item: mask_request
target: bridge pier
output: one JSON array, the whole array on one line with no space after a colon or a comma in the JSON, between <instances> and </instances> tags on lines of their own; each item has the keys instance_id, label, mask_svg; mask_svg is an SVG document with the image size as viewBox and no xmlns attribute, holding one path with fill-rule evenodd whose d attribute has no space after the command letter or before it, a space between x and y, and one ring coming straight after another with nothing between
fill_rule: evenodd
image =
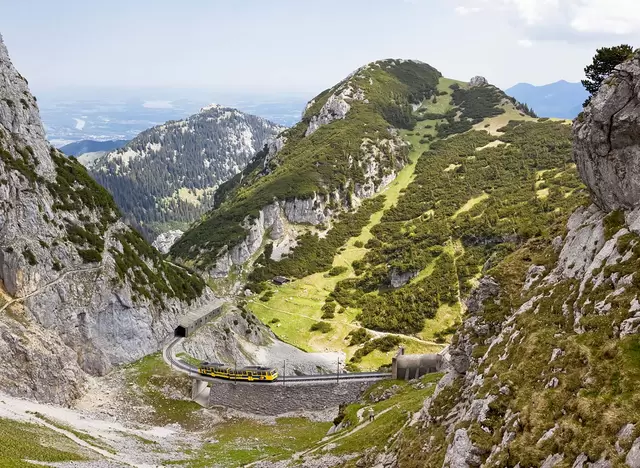
<instances>
[{"instance_id":1,"label":"bridge pier","mask_svg":"<svg viewBox=\"0 0 640 468\"><path fill-rule=\"evenodd\" d=\"M202 381L197 379L191 379L192 381L192 386L191 399L195 401L196 401L198 396L202 394L205 390L207 388L208 384L206 381Z\"/></svg>"}]
</instances>

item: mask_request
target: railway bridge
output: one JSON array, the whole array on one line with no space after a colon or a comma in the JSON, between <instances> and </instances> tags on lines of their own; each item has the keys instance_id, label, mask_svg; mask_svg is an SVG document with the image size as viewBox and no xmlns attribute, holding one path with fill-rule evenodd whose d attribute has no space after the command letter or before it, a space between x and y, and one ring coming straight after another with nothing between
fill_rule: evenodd
<instances>
[{"instance_id":1,"label":"railway bridge","mask_svg":"<svg viewBox=\"0 0 640 468\"><path fill-rule=\"evenodd\" d=\"M222 406L258 414L275 415L301 410L320 410L359 400L368 386L377 381L391 378L393 374L374 372L330 374L304 376L282 376L274 382L257 382L229 381L205 376L198 373L197 368L175 357L174 348L183 338L177 336L163 350L164 360L175 369L186 374L192 379L192 399L204 406Z\"/></svg>"}]
</instances>

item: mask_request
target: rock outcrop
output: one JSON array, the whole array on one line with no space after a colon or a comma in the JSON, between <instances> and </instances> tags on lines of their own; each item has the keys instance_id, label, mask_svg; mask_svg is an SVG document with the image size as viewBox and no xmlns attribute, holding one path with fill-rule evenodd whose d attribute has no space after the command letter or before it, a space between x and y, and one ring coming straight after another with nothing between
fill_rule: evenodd
<instances>
[{"instance_id":1,"label":"rock outcrop","mask_svg":"<svg viewBox=\"0 0 640 468\"><path fill-rule=\"evenodd\" d=\"M183 235L183 231L179 230L173 230L161 234L155 239L152 245L154 247L159 251L164 254L168 253L172 245Z\"/></svg>"},{"instance_id":2,"label":"rock outcrop","mask_svg":"<svg viewBox=\"0 0 640 468\"><path fill-rule=\"evenodd\" d=\"M472 87L487 86L488 82L486 78L481 76L476 76L470 79L469 86Z\"/></svg>"},{"instance_id":3,"label":"rock outcrop","mask_svg":"<svg viewBox=\"0 0 640 468\"><path fill-rule=\"evenodd\" d=\"M467 314L450 347L451 369L438 384L435 394L426 401L408 441L421 450L406 458L400 449L398 466L418 466L459 467L538 466L549 468L556 466L589 467L640 466L640 440L636 436L640 415L624 394L627 387L632 393L637 386L637 336L640 331L640 283L637 278L640 248L640 55L617 68L574 125L575 157L581 175L593 195L593 205L578 208L567 221L565 234L559 238L540 238L537 245L529 244L488 271L466 300ZM410 439L418 432L421 441Z\"/></svg>"},{"instance_id":4,"label":"rock outcrop","mask_svg":"<svg viewBox=\"0 0 640 468\"><path fill-rule=\"evenodd\" d=\"M85 373L104 374L114 365L132 361L158 349L191 304L195 306L207 292L201 279L163 261L159 254L119 219L118 210L109 194L93 180L79 163L52 148L46 140L36 101L29 91L26 81L13 67L4 44L0 41L0 311L0 329L3 339L0 367L2 388L14 394L59 403L68 403L81 392Z\"/></svg>"},{"instance_id":5,"label":"rock outcrop","mask_svg":"<svg viewBox=\"0 0 640 468\"><path fill-rule=\"evenodd\" d=\"M638 136L640 127L640 55L636 55L633 59L618 66L574 123L574 157L582 178L592 192L594 201L602 210L609 211L618 209L631 210L640 204L640 140Z\"/></svg>"}]
</instances>

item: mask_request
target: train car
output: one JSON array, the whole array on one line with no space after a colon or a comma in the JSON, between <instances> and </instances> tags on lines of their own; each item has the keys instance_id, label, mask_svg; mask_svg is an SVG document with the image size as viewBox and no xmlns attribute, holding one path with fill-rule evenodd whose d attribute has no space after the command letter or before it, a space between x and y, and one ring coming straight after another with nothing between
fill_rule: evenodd
<instances>
[{"instance_id":1,"label":"train car","mask_svg":"<svg viewBox=\"0 0 640 468\"><path fill-rule=\"evenodd\" d=\"M267 367L257 366L250 366L238 368L219 363L202 362L198 369L198 374L231 380L243 380L252 382L255 381L270 382L275 381L278 377L278 373L276 369Z\"/></svg>"}]
</instances>

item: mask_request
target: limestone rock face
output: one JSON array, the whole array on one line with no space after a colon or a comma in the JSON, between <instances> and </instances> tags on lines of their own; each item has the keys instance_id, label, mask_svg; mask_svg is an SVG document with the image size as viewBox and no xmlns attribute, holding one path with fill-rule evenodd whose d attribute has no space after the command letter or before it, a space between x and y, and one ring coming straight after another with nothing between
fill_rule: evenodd
<instances>
[{"instance_id":1,"label":"limestone rock face","mask_svg":"<svg viewBox=\"0 0 640 468\"><path fill-rule=\"evenodd\" d=\"M309 126L306 132L306 137L312 134L319 128L336 120L344 119L351 108L350 100L359 100L364 101L365 97L364 92L360 89L355 90L349 85L342 90L331 95L320 111L317 115L312 116Z\"/></svg>"},{"instance_id":2,"label":"limestone rock face","mask_svg":"<svg viewBox=\"0 0 640 468\"><path fill-rule=\"evenodd\" d=\"M486 78L481 76L475 76L470 80L469 85L471 87L487 86L488 82Z\"/></svg>"},{"instance_id":3,"label":"limestone rock face","mask_svg":"<svg viewBox=\"0 0 640 468\"><path fill-rule=\"evenodd\" d=\"M185 233L180 230L173 230L161 234L155 239L152 245L162 253L167 254L172 245Z\"/></svg>"},{"instance_id":4,"label":"limestone rock face","mask_svg":"<svg viewBox=\"0 0 640 468\"><path fill-rule=\"evenodd\" d=\"M81 393L86 373L105 374L114 365L132 361L158 349L189 307L196 306L202 297L192 296L191 306L174 295L153 295L159 290L149 283L146 297L128 275L133 267L122 262L145 262L147 269L166 285L172 282L164 275L170 270L158 257L152 261L154 250L120 221L112 198L89 177L81 165L53 149L46 140L36 101L29 91L26 80L13 68L6 49L0 38L0 219L0 335L0 388L14 394L62 404L68 403ZM183 274L171 268L174 274Z\"/></svg>"},{"instance_id":5,"label":"limestone rock face","mask_svg":"<svg viewBox=\"0 0 640 468\"><path fill-rule=\"evenodd\" d=\"M640 129L640 55L636 55L633 59L618 66L611 77L606 81L585 109L583 115L574 122L574 155L577 166L582 178L593 194L594 202L605 211L620 209L630 210L640 205L640 140L638 136Z\"/></svg>"}]
</instances>

